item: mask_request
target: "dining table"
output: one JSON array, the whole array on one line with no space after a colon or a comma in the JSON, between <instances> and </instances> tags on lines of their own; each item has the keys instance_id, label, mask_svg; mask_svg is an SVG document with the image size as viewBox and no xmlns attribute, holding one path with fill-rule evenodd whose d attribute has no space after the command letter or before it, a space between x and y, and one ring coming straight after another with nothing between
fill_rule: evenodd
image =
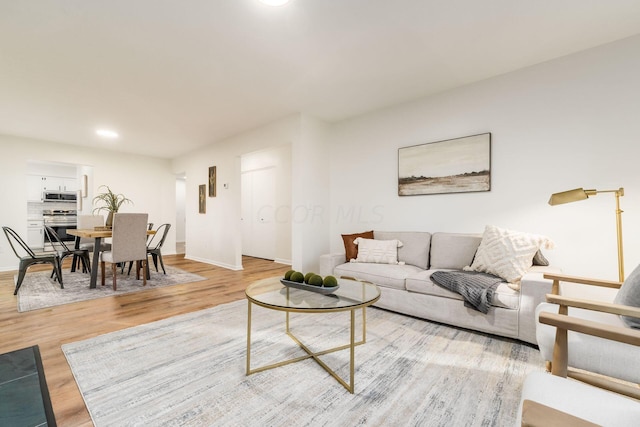
<instances>
[{"instance_id":1,"label":"dining table","mask_svg":"<svg viewBox=\"0 0 640 427\"><path fill-rule=\"evenodd\" d=\"M93 257L91 266L90 283L89 288L92 289L96 288L97 282L98 268L100 256L99 254L101 245L103 239L112 237L112 229L101 229L97 230L93 229L66 229L67 234L75 236L75 247L79 248L81 238L93 238L95 241L94 246ZM156 234L156 230L147 230L147 236ZM148 275L148 266L146 274Z\"/></svg>"}]
</instances>

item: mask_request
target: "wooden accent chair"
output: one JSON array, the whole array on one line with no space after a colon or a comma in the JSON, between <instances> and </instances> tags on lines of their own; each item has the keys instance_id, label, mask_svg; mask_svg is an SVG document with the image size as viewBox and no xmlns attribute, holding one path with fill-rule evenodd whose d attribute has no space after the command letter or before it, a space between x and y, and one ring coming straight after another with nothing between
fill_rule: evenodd
<instances>
[{"instance_id":1,"label":"wooden accent chair","mask_svg":"<svg viewBox=\"0 0 640 427\"><path fill-rule=\"evenodd\" d=\"M639 313L638 303L628 297L620 301L622 295L634 293L640 297L640 265L624 282L597 280L557 274L545 274L545 278L553 280L552 294L547 295L547 302L539 305L536 310L536 317L545 312L565 314L590 322L596 322L615 329L631 329L628 319L633 318L633 313ZM568 376L587 382L594 375L585 375L581 370L627 381L636 384L640 383L640 347L617 341L606 341L599 337L579 334L571 332L567 336L571 351L568 356ZM554 351L556 351L557 332L555 327L538 322L536 329L537 340L542 356L547 362L547 370L553 370ZM561 282L568 290L571 286L574 294L581 295L579 299L561 295ZM636 320L635 328L640 327L640 320ZM632 316L625 320L622 316Z\"/></svg>"},{"instance_id":2,"label":"wooden accent chair","mask_svg":"<svg viewBox=\"0 0 640 427\"><path fill-rule=\"evenodd\" d=\"M144 272L147 260L147 246L146 246L148 214L136 213L115 213L113 220L113 228L111 250L107 251L101 252L100 256L101 264L101 284L105 286L105 263L112 263L113 285L114 292L117 288L116 280L117 270L117 264L132 261L136 261L136 279L140 279L140 270L143 269L143 286L146 286L147 276Z\"/></svg>"},{"instance_id":3,"label":"wooden accent chair","mask_svg":"<svg viewBox=\"0 0 640 427\"><path fill-rule=\"evenodd\" d=\"M28 268L32 265L37 264L51 264L57 281L59 282L62 289L64 288L60 264L61 264L57 254L36 254L18 234L10 227L2 226L4 233L14 253L19 259L18 276L14 295L17 295L18 291L22 284Z\"/></svg>"},{"instance_id":4,"label":"wooden accent chair","mask_svg":"<svg viewBox=\"0 0 640 427\"><path fill-rule=\"evenodd\" d=\"M618 282L588 279L548 273L545 278L553 280L552 294L547 295L547 303L540 304L535 313L538 317L537 336L539 347L551 373L534 372L528 376L523 387L521 401L521 426L584 426L599 425L632 426L640 425L640 388L637 383L640 363L640 308L627 303L633 303L640 290L640 265L622 285ZM599 294L600 300L578 299L560 295L560 282L593 286L601 286L615 290L606 303L602 300L605 295ZM628 304L619 304L620 300Z\"/></svg>"},{"instance_id":5,"label":"wooden accent chair","mask_svg":"<svg viewBox=\"0 0 640 427\"><path fill-rule=\"evenodd\" d=\"M572 353L571 343L567 338L569 333L586 337L598 338L605 349L610 348L609 344L620 343L638 348L640 344L640 330L627 327L618 327L587 320L564 314L541 312L539 318L540 323L557 329L552 367L552 372L534 372L526 378L522 391L518 424L526 427L581 426L608 425L615 426L637 426L640 418L640 388L633 384L617 382L612 379L583 372L577 376L581 380L567 379L567 373L572 369L567 366L568 355ZM619 310L627 315L640 319L640 308L617 308L609 307L606 309ZM558 304L564 312L569 305L573 306L574 302L564 300ZM578 302L574 304L584 307L582 303ZM580 381L587 379L589 383Z\"/></svg>"}]
</instances>

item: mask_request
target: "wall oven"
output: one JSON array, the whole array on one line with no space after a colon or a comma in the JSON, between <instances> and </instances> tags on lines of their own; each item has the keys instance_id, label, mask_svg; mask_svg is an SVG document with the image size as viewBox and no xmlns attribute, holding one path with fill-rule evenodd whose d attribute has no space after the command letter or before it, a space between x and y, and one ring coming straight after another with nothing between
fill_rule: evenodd
<instances>
[{"instance_id":1,"label":"wall oven","mask_svg":"<svg viewBox=\"0 0 640 427\"><path fill-rule=\"evenodd\" d=\"M44 224L50 226L58 235L63 242L69 242L73 243L75 239L75 236L68 235L67 230L73 229L77 229L77 212L74 210L43 210L43 216ZM45 249L51 247L50 242L46 241L45 244Z\"/></svg>"}]
</instances>

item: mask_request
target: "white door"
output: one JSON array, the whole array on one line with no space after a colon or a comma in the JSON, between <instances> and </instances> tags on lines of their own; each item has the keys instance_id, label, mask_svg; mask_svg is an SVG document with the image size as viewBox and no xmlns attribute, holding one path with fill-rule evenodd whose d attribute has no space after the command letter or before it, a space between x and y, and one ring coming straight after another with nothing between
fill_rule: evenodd
<instances>
[{"instance_id":1,"label":"white door","mask_svg":"<svg viewBox=\"0 0 640 427\"><path fill-rule=\"evenodd\" d=\"M275 196L276 192L275 181L275 168L267 168L258 170L242 173L242 200L243 254L250 256L275 260L276 227L275 220Z\"/></svg>"}]
</instances>

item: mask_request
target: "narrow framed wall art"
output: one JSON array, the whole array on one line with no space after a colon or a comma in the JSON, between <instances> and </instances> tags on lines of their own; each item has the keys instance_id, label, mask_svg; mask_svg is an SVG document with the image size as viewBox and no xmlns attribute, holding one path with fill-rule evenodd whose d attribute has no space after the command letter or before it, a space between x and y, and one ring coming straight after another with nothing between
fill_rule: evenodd
<instances>
[{"instance_id":1,"label":"narrow framed wall art","mask_svg":"<svg viewBox=\"0 0 640 427\"><path fill-rule=\"evenodd\" d=\"M491 191L491 133L482 134L400 148L398 152L398 195L402 196Z\"/></svg>"},{"instance_id":2,"label":"narrow framed wall art","mask_svg":"<svg viewBox=\"0 0 640 427\"><path fill-rule=\"evenodd\" d=\"M201 214L205 214L206 212L206 184L201 184L203 185L199 185L199 206L198 206L200 215Z\"/></svg>"},{"instance_id":3,"label":"narrow framed wall art","mask_svg":"<svg viewBox=\"0 0 640 427\"><path fill-rule=\"evenodd\" d=\"M209 197L216 197L216 166L210 166L209 169L208 177L209 193L208 192Z\"/></svg>"}]
</instances>

